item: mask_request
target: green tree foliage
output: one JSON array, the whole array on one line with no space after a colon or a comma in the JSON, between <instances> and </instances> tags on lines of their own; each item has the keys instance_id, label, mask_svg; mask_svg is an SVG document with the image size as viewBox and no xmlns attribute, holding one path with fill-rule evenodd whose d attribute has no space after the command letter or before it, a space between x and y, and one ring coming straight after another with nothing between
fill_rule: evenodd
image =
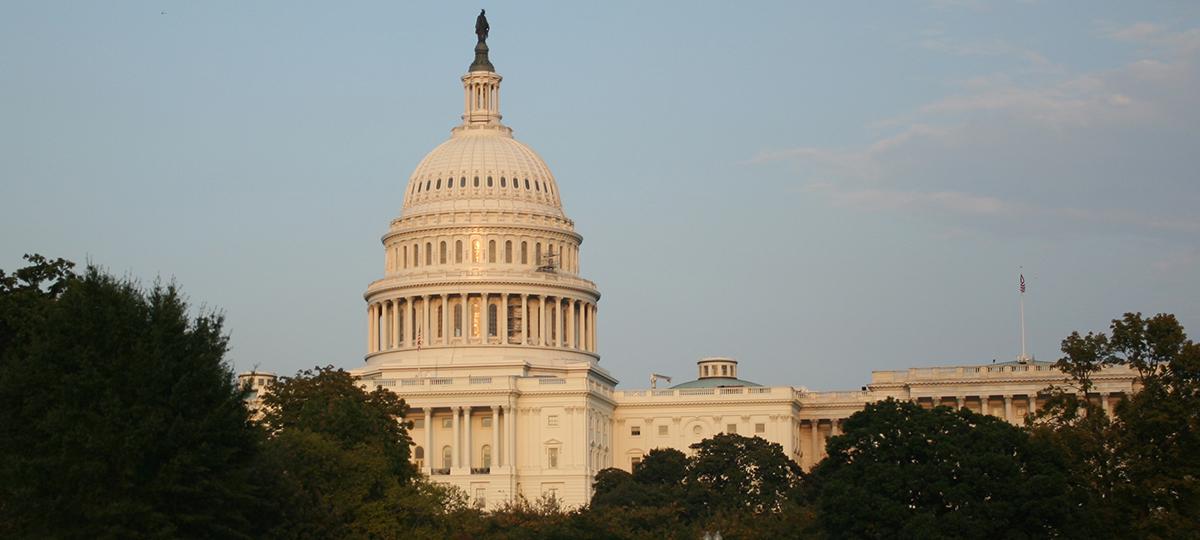
<instances>
[{"instance_id":1,"label":"green tree foliage","mask_svg":"<svg viewBox=\"0 0 1200 540\"><path fill-rule=\"evenodd\" d=\"M181 537L234 538L257 536L256 525L271 513L253 475L260 433L249 424L242 396L223 357L228 347L221 316L209 313L190 318L187 305L174 284L145 290L127 280L117 280L92 267L76 277L69 262L27 255L30 266L9 275L0 272L0 537L75 538Z\"/></svg>"},{"instance_id":2,"label":"green tree foliage","mask_svg":"<svg viewBox=\"0 0 1200 540\"><path fill-rule=\"evenodd\" d=\"M798 483L801 473L800 467L786 456L781 446L758 437L747 438L736 434L720 434L690 446L696 452L689 462L685 479L692 515L705 514L710 515L720 510L747 511L752 513L777 512L782 509Z\"/></svg>"},{"instance_id":3,"label":"green tree foliage","mask_svg":"<svg viewBox=\"0 0 1200 540\"><path fill-rule=\"evenodd\" d=\"M1063 356L1055 366L1072 375L1071 385L1054 388L1051 400L1035 421L1035 435L1057 445L1070 456L1076 482L1086 489L1090 530L1096 534L1163 538L1200 536L1200 346L1189 339L1174 315L1160 314L1146 319L1139 313L1126 313L1123 318L1111 321L1110 333L1071 334L1062 343ZM1110 419L1088 394L1096 389L1094 377L1104 366L1126 366L1138 372L1140 391L1115 405L1115 416Z\"/></svg>"},{"instance_id":4,"label":"green tree foliage","mask_svg":"<svg viewBox=\"0 0 1200 540\"><path fill-rule=\"evenodd\" d=\"M407 404L393 392L380 387L369 393L362 389L347 371L328 366L302 371L294 377L282 377L263 398L264 412L262 423L270 433L276 435L291 430L302 430L326 436L340 444L344 448L371 447L387 457L395 480L403 484L416 475L409 459L412 442L407 430L408 424L402 420L408 411Z\"/></svg>"},{"instance_id":5,"label":"green tree foliage","mask_svg":"<svg viewBox=\"0 0 1200 540\"><path fill-rule=\"evenodd\" d=\"M940 406L928 411L915 403L888 400L871 404L845 421L845 434L828 440L827 455L811 472L806 490L816 503L820 523L828 537L841 538L1031 538L1061 535L1073 518L1072 496L1063 459L1051 446L1032 441L1026 431L993 417Z\"/></svg>"}]
</instances>

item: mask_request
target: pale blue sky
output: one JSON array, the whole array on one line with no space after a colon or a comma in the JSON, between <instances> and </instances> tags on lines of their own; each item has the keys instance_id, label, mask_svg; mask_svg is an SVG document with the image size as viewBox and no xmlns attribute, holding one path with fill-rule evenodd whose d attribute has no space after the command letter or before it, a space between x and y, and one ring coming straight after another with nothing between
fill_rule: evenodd
<instances>
[{"instance_id":1,"label":"pale blue sky","mask_svg":"<svg viewBox=\"0 0 1200 540\"><path fill-rule=\"evenodd\" d=\"M651 370L688 380L701 355L734 355L748 380L823 389L858 388L873 370L1007 360L1018 354L1017 267L1025 266L1030 350L1041 359L1057 359L1059 341L1073 329L1100 329L1124 311L1172 312L1200 335L1200 3L940 1L878 3L488 3L493 61L504 78L504 121L545 158L558 179L566 209L584 236L582 271L601 288L600 361L629 387L643 387ZM384 269L380 236L399 210L407 177L423 155L447 137L462 111L459 77L470 63L477 3L99 2L0 2L0 268L15 269L26 251L87 261L150 283L158 276L176 279L195 302L226 312L235 366L290 372L317 364L360 365L365 344L362 291Z\"/></svg>"}]
</instances>

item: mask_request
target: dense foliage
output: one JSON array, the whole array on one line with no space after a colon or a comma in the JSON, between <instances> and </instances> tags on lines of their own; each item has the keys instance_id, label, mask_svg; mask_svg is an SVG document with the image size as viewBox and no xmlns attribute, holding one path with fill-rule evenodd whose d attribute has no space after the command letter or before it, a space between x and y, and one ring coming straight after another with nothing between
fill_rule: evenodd
<instances>
[{"instance_id":1,"label":"dense foliage","mask_svg":"<svg viewBox=\"0 0 1200 540\"><path fill-rule=\"evenodd\" d=\"M694 444L688 451L652 449L633 473L608 468L595 475L593 502L584 508L562 508L556 499L520 500L488 512L471 508L463 492L430 482L411 467L406 402L387 390L364 391L348 373L328 366L281 378L266 398L262 419L251 421L224 355L228 345L219 314L193 314L173 284L146 289L91 267L78 276L68 261L29 256L30 265L9 275L0 270L0 537L25 538L435 538L692 539L720 531L723 538L1200 537L1200 351L1173 316L1129 314L1113 322L1110 334L1069 335L1058 365L1071 379L1052 389L1047 406L1023 428L965 410L930 409L891 400L870 405L846 421L844 434L828 439L827 458L806 476L776 443L724 433ZM1104 366L1127 366L1138 373L1140 392L1115 404L1111 418L1097 403Z\"/></svg>"}]
</instances>

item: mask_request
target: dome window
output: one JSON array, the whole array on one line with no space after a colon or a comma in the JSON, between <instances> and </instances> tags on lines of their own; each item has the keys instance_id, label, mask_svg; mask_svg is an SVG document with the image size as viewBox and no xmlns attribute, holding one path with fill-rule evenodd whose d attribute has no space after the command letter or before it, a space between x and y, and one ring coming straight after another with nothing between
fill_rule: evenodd
<instances>
[{"instance_id":1,"label":"dome window","mask_svg":"<svg viewBox=\"0 0 1200 540\"><path fill-rule=\"evenodd\" d=\"M530 188L530 184L528 178L524 179L524 185L526 190L529 190Z\"/></svg>"},{"instance_id":2,"label":"dome window","mask_svg":"<svg viewBox=\"0 0 1200 540\"><path fill-rule=\"evenodd\" d=\"M425 191L429 191L430 189L431 183L432 181L431 180L427 180L425 184Z\"/></svg>"},{"instance_id":3,"label":"dome window","mask_svg":"<svg viewBox=\"0 0 1200 540\"><path fill-rule=\"evenodd\" d=\"M505 177L500 177L500 187L502 188L507 187L506 185L506 181Z\"/></svg>"},{"instance_id":4,"label":"dome window","mask_svg":"<svg viewBox=\"0 0 1200 540\"><path fill-rule=\"evenodd\" d=\"M453 178L452 177L447 179L447 183L446 185L447 189L452 189L455 183Z\"/></svg>"},{"instance_id":5,"label":"dome window","mask_svg":"<svg viewBox=\"0 0 1200 540\"><path fill-rule=\"evenodd\" d=\"M474 187L479 187L480 185L480 181L478 176L477 176L475 177L474 178Z\"/></svg>"},{"instance_id":6,"label":"dome window","mask_svg":"<svg viewBox=\"0 0 1200 540\"><path fill-rule=\"evenodd\" d=\"M441 185L442 181L439 177L436 182L436 189L439 190L441 189Z\"/></svg>"},{"instance_id":7,"label":"dome window","mask_svg":"<svg viewBox=\"0 0 1200 540\"><path fill-rule=\"evenodd\" d=\"M493 178L490 176L488 176L487 179L487 187L491 188L492 186L493 188Z\"/></svg>"},{"instance_id":8,"label":"dome window","mask_svg":"<svg viewBox=\"0 0 1200 540\"><path fill-rule=\"evenodd\" d=\"M460 188L465 188L466 184L466 179L465 177L461 177L460 179L460 183L459 184Z\"/></svg>"},{"instance_id":9,"label":"dome window","mask_svg":"<svg viewBox=\"0 0 1200 540\"><path fill-rule=\"evenodd\" d=\"M418 182L416 186L416 192L419 193L422 191L422 184Z\"/></svg>"},{"instance_id":10,"label":"dome window","mask_svg":"<svg viewBox=\"0 0 1200 540\"><path fill-rule=\"evenodd\" d=\"M541 183L536 180L534 181L534 185L535 191L541 192L540 184Z\"/></svg>"}]
</instances>

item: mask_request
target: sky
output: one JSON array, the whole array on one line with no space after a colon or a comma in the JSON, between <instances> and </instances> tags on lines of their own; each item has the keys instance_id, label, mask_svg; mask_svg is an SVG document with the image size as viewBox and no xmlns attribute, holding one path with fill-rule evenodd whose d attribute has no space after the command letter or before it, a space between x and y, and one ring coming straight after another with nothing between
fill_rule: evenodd
<instances>
[{"instance_id":1,"label":"sky","mask_svg":"<svg viewBox=\"0 0 1200 540\"><path fill-rule=\"evenodd\" d=\"M196 308L225 314L233 367L289 373L314 365L361 366L366 343L363 291L385 268L380 238L399 211L408 177L423 155L447 138L462 112L461 76L473 58L475 14L489 9L491 59L503 77L505 123L544 158L556 176L566 211L582 235L581 272L602 290L598 328L601 363L628 388L646 387L651 371L689 380L703 356L735 356L744 380L824 390L855 389L870 382L870 371L1012 360L1020 351L1018 275L1024 273L1028 351L1042 361L1060 357L1059 342L1072 331L1101 331L1124 312L1173 313L1197 335L1200 329L1200 3L1156 2L928 0L905 2L521 2L0 2L0 269L17 269L25 252L91 263L146 285L175 280Z\"/></svg>"}]
</instances>

